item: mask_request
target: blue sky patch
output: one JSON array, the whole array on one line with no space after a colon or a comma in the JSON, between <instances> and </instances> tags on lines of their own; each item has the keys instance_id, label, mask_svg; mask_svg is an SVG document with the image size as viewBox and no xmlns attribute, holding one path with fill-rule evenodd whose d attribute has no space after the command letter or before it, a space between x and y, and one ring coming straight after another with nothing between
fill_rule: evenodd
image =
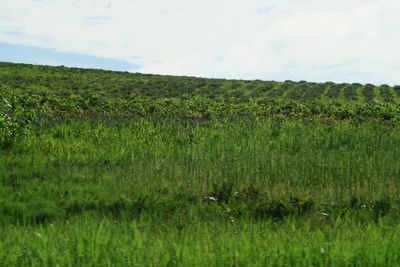
<instances>
[{"instance_id":1,"label":"blue sky patch","mask_svg":"<svg viewBox=\"0 0 400 267\"><path fill-rule=\"evenodd\" d=\"M23 63L45 65L53 65L57 66L62 65L69 67L91 68L121 71L127 71L138 70L140 66L127 62L111 59L98 57L87 55L63 52L59 52L55 50L19 45L0 43L0 61L7 62Z\"/></svg>"}]
</instances>

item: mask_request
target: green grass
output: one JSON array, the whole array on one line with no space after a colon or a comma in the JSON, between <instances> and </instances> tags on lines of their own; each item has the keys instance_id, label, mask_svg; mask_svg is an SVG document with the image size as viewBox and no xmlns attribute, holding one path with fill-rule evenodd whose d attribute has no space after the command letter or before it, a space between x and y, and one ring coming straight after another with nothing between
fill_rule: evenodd
<instances>
[{"instance_id":1,"label":"green grass","mask_svg":"<svg viewBox=\"0 0 400 267\"><path fill-rule=\"evenodd\" d=\"M398 181L400 170L398 163L400 142L399 127L370 124L354 125L348 121L326 124L313 120L304 122L279 117L255 122L246 120L201 122L136 120L117 123L96 121L60 123L36 129L34 134L12 149L3 152L0 159L2 230L2 245L5 249L0 260L9 265L107 265L210 265L217 266L246 265L304 265L391 264L398 262L396 251L398 247L399 192Z\"/></svg>"},{"instance_id":2,"label":"green grass","mask_svg":"<svg viewBox=\"0 0 400 267\"><path fill-rule=\"evenodd\" d=\"M400 123L399 91L397 87L350 84L216 80L195 78L134 74L1 63L0 68L0 228L0 266L395 266L400 265L400 186Z\"/></svg>"},{"instance_id":3,"label":"green grass","mask_svg":"<svg viewBox=\"0 0 400 267\"><path fill-rule=\"evenodd\" d=\"M289 220L279 225L271 221L255 222L243 221L206 223L193 219L189 225L179 227L175 224L167 223L156 224L141 221L121 222L105 219L95 220L91 217L71 220L64 223L52 224L35 227L15 227L3 229L7 234L1 233L3 246L0 255L3 265L70 266L350 266L397 266L399 261L398 246L400 240L399 227L384 223L377 225L360 225L340 221L331 225L314 227L313 222Z\"/></svg>"}]
</instances>

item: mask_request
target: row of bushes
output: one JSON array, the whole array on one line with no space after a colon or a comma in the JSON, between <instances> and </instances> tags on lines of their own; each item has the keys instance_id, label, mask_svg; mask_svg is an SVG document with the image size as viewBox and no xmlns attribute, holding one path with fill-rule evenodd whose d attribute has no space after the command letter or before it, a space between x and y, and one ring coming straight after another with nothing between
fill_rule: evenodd
<instances>
[{"instance_id":1,"label":"row of bushes","mask_svg":"<svg viewBox=\"0 0 400 267\"><path fill-rule=\"evenodd\" d=\"M162 117L198 119L231 118L246 116L257 118L267 117L278 114L290 117L318 117L334 119L374 119L398 121L400 117L400 104L374 102L363 104L348 103L348 104L312 102L308 103L301 103L293 101L280 102L266 99L251 100L245 103L238 102L236 98L228 98L211 99L203 97L195 97L185 100L171 99L167 98L155 100L139 96L123 99L110 99L94 95L83 96L79 95L71 95L67 97L45 96L34 94L13 95L12 100L4 95L1 109L4 114L24 115L29 117L33 111L38 115L45 115L69 117L86 114L99 115L112 115L150 117Z\"/></svg>"},{"instance_id":2,"label":"row of bushes","mask_svg":"<svg viewBox=\"0 0 400 267\"><path fill-rule=\"evenodd\" d=\"M369 102L370 97L378 97L380 90L381 100L390 102L400 96L400 85L392 88L387 85L376 86L371 84L364 85L357 83L346 83L336 84L332 82L316 83L303 81L297 82L288 80L283 82L253 80L234 80L168 76L134 73L59 67L4 63L0 62L0 89L4 87L14 92L26 92L64 96L72 94L89 95L95 93L111 98L118 97L125 98L133 94L150 97L154 99L169 98L187 99L196 96L215 98L221 97L225 98L234 97L243 102L253 98L266 97L274 99L283 97L302 102L306 102L320 100L322 95L333 100L341 97L342 92L345 100L357 100L356 91L371 88L377 93L367 94L364 101Z\"/></svg>"}]
</instances>

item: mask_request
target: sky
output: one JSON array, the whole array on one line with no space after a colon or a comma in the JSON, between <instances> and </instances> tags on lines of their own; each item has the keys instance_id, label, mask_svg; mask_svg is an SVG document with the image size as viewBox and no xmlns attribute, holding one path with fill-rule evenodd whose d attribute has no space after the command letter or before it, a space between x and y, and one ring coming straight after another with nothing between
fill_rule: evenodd
<instances>
[{"instance_id":1,"label":"sky","mask_svg":"<svg viewBox=\"0 0 400 267\"><path fill-rule=\"evenodd\" d=\"M400 0L204 0L200 1L188 0L0 0L0 61L108 69L135 72L220 78L275 80L354 82L380 84L400 84Z\"/></svg>"}]
</instances>

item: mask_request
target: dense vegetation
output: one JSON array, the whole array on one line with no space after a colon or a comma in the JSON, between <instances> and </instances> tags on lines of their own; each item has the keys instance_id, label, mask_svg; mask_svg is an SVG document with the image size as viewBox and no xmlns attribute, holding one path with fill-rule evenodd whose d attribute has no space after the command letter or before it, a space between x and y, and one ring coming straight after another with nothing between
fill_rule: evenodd
<instances>
[{"instance_id":1,"label":"dense vegetation","mask_svg":"<svg viewBox=\"0 0 400 267\"><path fill-rule=\"evenodd\" d=\"M0 263L5 266L99 266L350 266L391 266L400 264L400 224L399 166L400 144L400 86L294 82L239 81L137 74L92 70L0 63L0 248Z\"/></svg>"},{"instance_id":2,"label":"dense vegetation","mask_svg":"<svg viewBox=\"0 0 400 267\"><path fill-rule=\"evenodd\" d=\"M234 98L237 103L263 99L285 102L289 100L305 103L319 101L335 103L335 104L352 102L361 104L375 101L385 103L399 103L400 91L400 86L391 87L387 85L375 86L370 84L364 85L357 83L349 84L345 83L335 84L331 82L321 83L312 83L303 81L297 82L291 81L279 82L255 80L257 81L239 80L209 79L190 77L180 77L133 73L85 69L4 63L0 63L0 85L2 90L27 94L28 93L49 96L67 97L79 95L84 97L94 95L108 99L127 99L139 97L143 98L160 99L166 98L187 100L196 96L209 99Z\"/></svg>"}]
</instances>

